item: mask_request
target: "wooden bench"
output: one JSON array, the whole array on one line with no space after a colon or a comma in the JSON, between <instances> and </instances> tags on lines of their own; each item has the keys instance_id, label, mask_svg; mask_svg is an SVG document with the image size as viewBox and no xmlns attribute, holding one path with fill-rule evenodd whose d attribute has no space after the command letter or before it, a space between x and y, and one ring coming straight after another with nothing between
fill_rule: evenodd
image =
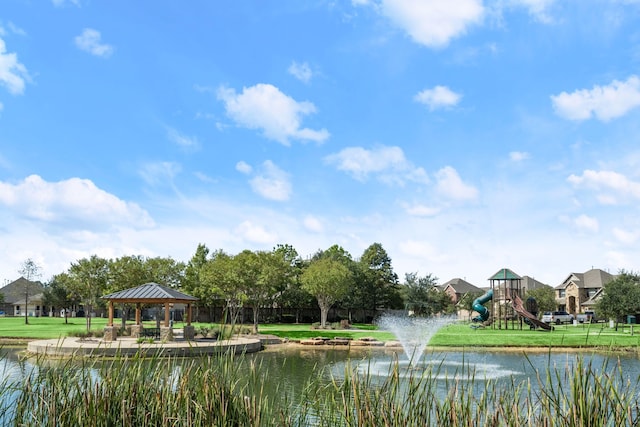
<instances>
[{"instance_id":1,"label":"wooden bench","mask_svg":"<svg viewBox=\"0 0 640 427\"><path fill-rule=\"evenodd\" d=\"M144 337L151 337L155 339L159 339L160 337L160 329L158 328L143 328L141 332L141 336Z\"/></svg>"}]
</instances>

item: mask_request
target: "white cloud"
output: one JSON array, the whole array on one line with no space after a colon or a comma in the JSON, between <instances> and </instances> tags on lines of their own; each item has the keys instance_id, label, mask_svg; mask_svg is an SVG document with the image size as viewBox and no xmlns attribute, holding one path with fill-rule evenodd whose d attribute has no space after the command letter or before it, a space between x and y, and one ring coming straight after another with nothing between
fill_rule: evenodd
<instances>
[{"instance_id":1,"label":"white cloud","mask_svg":"<svg viewBox=\"0 0 640 427\"><path fill-rule=\"evenodd\" d=\"M449 108L457 105L462 97L463 96L452 91L447 87L438 85L431 89L425 89L414 96L415 101L428 106L431 111L441 108Z\"/></svg>"},{"instance_id":2,"label":"white cloud","mask_svg":"<svg viewBox=\"0 0 640 427\"><path fill-rule=\"evenodd\" d=\"M432 0L426 1L404 0L382 0L381 7L382 13L388 17L394 24L405 30L414 41L425 46L433 48L445 47L454 38L466 33L469 26L480 23L483 17L484 9L481 0Z\"/></svg>"},{"instance_id":3,"label":"white cloud","mask_svg":"<svg viewBox=\"0 0 640 427\"><path fill-rule=\"evenodd\" d=\"M530 154L526 152L513 151L515 152L510 152L509 155L510 160L516 162L520 162L526 160L530 158Z\"/></svg>"},{"instance_id":4,"label":"white cloud","mask_svg":"<svg viewBox=\"0 0 640 427\"><path fill-rule=\"evenodd\" d=\"M235 228L235 232L245 240L249 242L264 244L272 244L276 242L277 238L275 234L268 231L263 227L255 224L248 220L243 222Z\"/></svg>"},{"instance_id":5,"label":"white cloud","mask_svg":"<svg viewBox=\"0 0 640 427\"><path fill-rule=\"evenodd\" d=\"M625 176L619 173L611 171L603 171L585 170L581 176L572 174L566 179L576 187L583 187L601 192L597 200L604 204L615 204L630 199L628 198L640 199L640 183L632 181Z\"/></svg>"},{"instance_id":6,"label":"white cloud","mask_svg":"<svg viewBox=\"0 0 640 427\"><path fill-rule=\"evenodd\" d=\"M308 230L316 233L320 233L324 231L324 228L322 223L319 219L314 216L310 215L306 215L303 221L303 223L304 227Z\"/></svg>"},{"instance_id":7,"label":"white cloud","mask_svg":"<svg viewBox=\"0 0 640 427\"><path fill-rule=\"evenodd\" d=\"M570 120L580 121L590 119L594 117L604 122L623 116L636 107L640 106L640 77L633 75L623 82L616 80L606 86L595 86L590 90L577 90L572 93L563 92L558 95L551 96L553 107L559 116Z\"/></svg>"},{"instance_id":8,"label":"white cloud","mask_svg":"<svg viewBox=\"0 0 640 427\"><path fill-rule=\"evenodd\" d=\"M90 223L97 222L109 224L126 224L147 227L153 225L153 221L145 210L136 204L124 201L100 189L91 180L75 178L57 182L47 182L37 175L31 175L18 184L0 182L0 203L20 216L49 223L60 223L77 221Z\"/></svg>"},{"instance_id":9,"label":"white cloud","mask_svg":"<svg viewBox=\"0 0 640 427\"><path fill-rule=\"evenodd\" d=\"M147 184L156 185L166 183L171 183L176 175L182 170L180 164L172 162L156 162L154 163L150 163L144 164L138 172L139 174Z\"/></svg>"},{"instance_id":10,"label":"white cloud","mask_svg":"<svg viewBox=\"0 0 640 427\"><path fill-rule=\"evenodd\" d=\"M440 213L440 208L428 206L420 204L414 205L404 205L405 210L408 214L412 216L423 217L434 217Z\"/></svg>"},{"instance_id":11,"label":"white cloud","mask_svg":"<svg viewBox=\"0 0 640 427\"><path fill-rule=\"evenodd\" d=\"M9 30L14 34L22 36L26 36L27 34L25 30L19 27L12 22L10 20L7 25L8 25Z\"/></svg>"},{"instance_id":12,"label":"white cloud","mask_svg":"<svg viewBox=\"0 0 640 427\"><path fill-rule=\"evenodd\" d=\"M478 190L474 187L463 182L456 170L450 166L446 166L438 171L436 175L437 182L436 187L438 193L450 199L457 200L473 200L477 198L478 194Z\"/></svg>"},{"instance_id":13,"label":"white cloud","mask_svg":"<svg viewBox=\"0 0 640 427\"><path fill-rule=\"evenodd\" d=\"M313 76L313 73L310 67L306 62L302 63L298 63L294 61L291 64L288 69L289 74L290 74L299 80L305 83L309 82Z\"/></svg>"},{"instance_id":14,"label":"white cloud","mask_svg":"<svg viewBox=\"0 0 640 427\"><path fill-rule=\"evenodd\" d=\"M599 229L599 222L594 218L583 214L574 219L574 224L578 229L596 233Z\"/></svg>"},{"instance_id":15,"label":"white cloud","mask_svg":"<svg viewBox=\"0 0 640 427\"><path fill-rule=\"evenodd\" d=\"M519 7L523 7L527 9L530 15L534 17L538 21L544 23L549 23L554 22L549 12L552 6L557 0L507 0L505 5L508 6Z\"/></svg>"},{"instance_id":16,"label":"white cloud","mask_svg":"<svg viewBox=\"0 0 640 427\"><path fill-rule=\"evenodd\" d=\"M267 199L279 201L285 201L289 199L292 191L292 186L289 179L289 175L278 167L271 161L268 160L262 164L259 174L250 180L250 184L254 192Z\"/></svg>"},{"instance_id":17,"label":"white cloud","mask_svg":"<svg viewBox=\"0 0 640 427\"><path fill-rule=\"evenodd\" d=\"M29 80L29 76L25 66L19 62L15 53L7 53L5 41L0 38L0 84L6 87L10 93L15 95L24 93L25 85L25 80Z\"/></svg>"},{"instance_id":18,"label":"white cloud","mask_svg":"<svg viewBox=\"0 0 640 427\"><path fill-rule=\"evenodd\" d=\"M281 92L277 87L269 84L258 84L248 88L243 88L242 94L236 94L235 90L231 88L221 87L217 93L218 98L224 102L227 115L239 125L252 129L261 129L265 137L279 142L285 145L289 145L289 139L293 139L323 142L330 136L326 129L314 130L307 128L301 128L302 117L316 112L316 107L312 103L305 101L299 102Z\"/></svg>"},{"instance_id":19,"label":"white cloud","mask_svg":"<svg viewBox=\"0 0 640 427\"><path fill-rule=\"evenodd\" d=\"M618 227L614 227L612 232L617 241L621 243L631 245L636 243L640 238L640 233L636 230L625 230Z\"/></svg>"},{"instance_id":20,"label":"white cloud","mask_svg":"<svg viewBox=\"0 0 640 427\"><path fill-rule=\"evenodd\" d=\"M250 174L253 170L253 169L250 165L243 161L240 161L236 163L236 170L244 174Z\"/></svg>"},{"instance_id":21,"label":"white cloud","mask_svg":"<svg viewBox=\"0 0 640 427\"><path fill-rule=\"evenodd\" d=\"M386 183L394 183L402 185L405 180L426 183L429 181L426 172L421 168L416 168L406 159L403 151L400 147L394 146L378 146L370 150L360 147L348 147L343 149L339 152L325 157L325 162L332 165L335 165L338 170L344 171L353 176L356 180L365 181L370 174L378 174L379 179Z\"/></svg>"},{"instance_id":22,"label":"white cloud","mask_svg":"<svg viewBox=\"0 0 640 427\"><path fill-rule=\"evenodd\" d=\"M93 55L103 57L108 57L113 53L114 49L111 45L101 42L101 33L95 29L85 28L81 35L75 37L75 43L78 48Z\"/></svg>"},{"instance_id":23,"label":"white cloud","mask_svg":"<svg viewBox=\"0 0 640 427\"><path fill-rule=\"evenodd\" d=\"M66 3L70 3L78 7L80 7L80 1L78 0L52 0L52 3L57 7L61 7L65 5Z\"/></svg>"},{"instance_id":24,"label":"white cloud","mask_svg":"<svg viewBox=\"0 0 640 427\"><path fill-rule=\"evenodd\" d=\"M167 130L167 136L169 140L182 147L194 149L199 147L199 142L196 137L188 136L181 133L175 129L168 127Z\"/></svg>"}]
</instances>

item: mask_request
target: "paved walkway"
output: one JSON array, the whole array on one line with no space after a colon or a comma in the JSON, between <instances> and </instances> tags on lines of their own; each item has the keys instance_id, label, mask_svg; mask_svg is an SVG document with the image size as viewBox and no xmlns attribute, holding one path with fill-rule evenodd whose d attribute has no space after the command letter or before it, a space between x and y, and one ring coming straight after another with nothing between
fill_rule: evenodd
<instances>
[{"instance_id":1,"label":"paved walkway","mask_svg":"<svg viewBox=\"0 0 640 427\"><path fill-rule=\"evenodd\" d=\"M43 355L49 357L92 356L110 356L133 355L137 354L145 356L192 356L223 353L230 350L235 353L256 352L262 350L262 341L258 338L249 338L239 337L228 340L218 340L199 339L188 341L180 338L169 342L156 341L152 343L138 343L136 338L120 337L115 341L105 341L100 338L84 339L72 337L61 338L61 339L40 340L28 342L27 352L36 355Z\"/></svg>"}]
</instances>

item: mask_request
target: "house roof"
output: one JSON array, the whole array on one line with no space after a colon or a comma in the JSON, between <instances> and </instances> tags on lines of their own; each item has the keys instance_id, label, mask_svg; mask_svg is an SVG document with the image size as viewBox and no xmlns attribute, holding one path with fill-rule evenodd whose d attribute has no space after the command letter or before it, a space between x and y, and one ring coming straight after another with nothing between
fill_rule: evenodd
<instances>
[{"instance_id":1,"label":"house roof","mask_svg":"<svg viewBox=\"0 0 640 427\"><path fill-rule=\"evenodd\" d=\"M199 300L198 298L188 295L171 288L155 283L147 283L140 286L128 289L102 296L103 299L110 300L117 302L142 302L153 303L176 302L185 302L187 303Z\"/></svg>"},{"instance_id":2,"label":"house roof","mask_svg":"<svg viewBox=\"0 0 640 427\"><path fill-rule=\"evenodd\" d=\"M529 276L524 275L526 276L522 276L521 281L521 286L529 290L532 289L538 289L543 287L547 287L551 288L552 287L539 281Z\"/></svg>"},{"instance_id":3,"label":"house roof","mask_svg":"<svg viewBox=\"0 0 640 427\"><path fill-rule=\"evenodd\" d=\"M21 276L20 278L8 284L0 289L0 293L4 294L4 302L8 304L13 304L20 301L24 302L26 297L37 294L42 294L44 287L39 281L31 281Z\"/></svg>"},{"instance_id":4,"label":"house roof","mask_svg":"<svg viewBox=\"0 0 640 427\"><path fill-rule=\"evenodd\" d=\"M441 289L446 290L446 288L451 287L456 293L460 294L464 294L470 292L482 292L481 289L466 281L460 278L454 278L440 286Z\"/></svg>"},{"instance_id":5,"label":"house roof","mask_svg":"<svg viewBox=\"0 0 640 427\"><path fill-rule=\"evenodd\" d=\"M615 276L601 269L591 269L584 273L572 273L559 285L554 289L564 289L570 284L574 284L579 288L602 288L607 283L614 279Z\"/></svg>"},{"instance_id":6,"label":"house roof","mask_svg":"<svg viewBox=\"0 0 640 427\"><path fill-rule=\"evenodd\" d=\"M497 272L491 277L487 280L516 280L521 279L521 277L509 269L507 268L503 268Z\"/></svg>"}]
</instances>

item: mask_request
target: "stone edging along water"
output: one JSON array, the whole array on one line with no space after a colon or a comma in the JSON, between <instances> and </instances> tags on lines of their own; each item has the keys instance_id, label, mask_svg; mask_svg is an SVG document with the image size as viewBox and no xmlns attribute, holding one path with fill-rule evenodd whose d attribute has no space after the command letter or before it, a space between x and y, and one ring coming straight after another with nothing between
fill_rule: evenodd
<instances>
[{"instance_id":1,"label":"stone edging along water","mask_svg":"<svg viewBox=\"0 0 640 427\"><path fill-rule=\"evenodd\" d=\"M115 341L105 341L101 339L84 339L67 337L60 339L38 340L28 342L26 351L29 355L49 357L100 356L112 356L139 355L151 357L164 356L195 356L225 353L232 350L235 354L256 352L261 350L263 345L260 339L239 337L228 340L209 340L179 341L144 343L138 343L135 338L122 338Z\"/></svg>"}]
</instances>

